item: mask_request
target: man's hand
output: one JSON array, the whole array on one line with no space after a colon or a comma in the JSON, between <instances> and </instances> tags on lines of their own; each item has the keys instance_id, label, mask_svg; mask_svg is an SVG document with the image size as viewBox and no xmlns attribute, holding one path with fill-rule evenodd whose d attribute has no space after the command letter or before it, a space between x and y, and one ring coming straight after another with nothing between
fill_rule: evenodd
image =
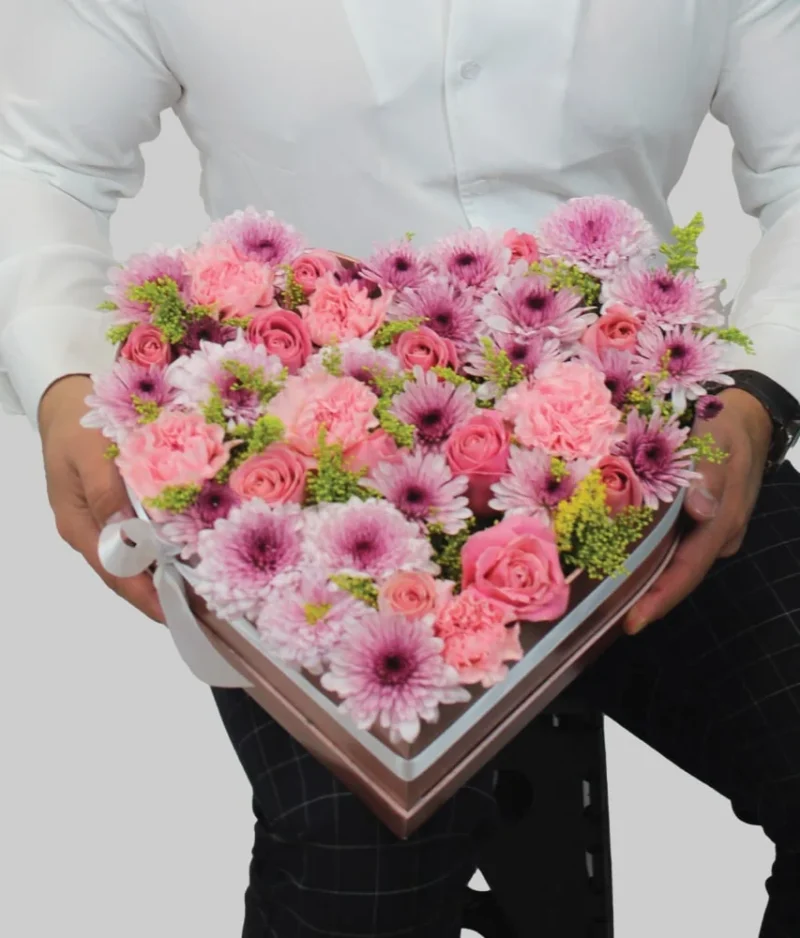
<instances>
[{"instance_id":1,"label":"man's hand","mask_svg":"<svg viewBox=\"0 0 800 938\"><path fill-rule=\"evenodd\" d=\"M682 540L670 565L647 594L629 612L623 623L626 632L633 635L651 622L663 617L695 589L717 559L735 554L741 546L760 488L771 439L772 425L766 410L754 397L739 389L729 389L720 395L725 405L721 413L710 422L698 422L694 429L696 435L713 434L716 444L730 455L722 464L699 464L702 479L694 480L686 495L685 511L696 524L691 532Z\"/></svg>"},{"instance_id":2,"label":"man's hand","mask_svg":"<svg viewBox=\"0 0 800 938\"><path fill-rule=\"evenodd\" d=\"M129 578L116 578L106 572L99 561L98 552L99 532L114 515L124 511L132 517L132 510L121 479L113 463L105 457L108 442L99 431L86 429L79 422L87 410L84 400L92 389L91 380L82 376L72 376L60 380L49 388L42 400L39 411L39 424L42 443L48 495L60 536L86 559L90 565L109 587L156 622L164 622L164 617L150 576L145 573Z\"/></svg>"}]
</instances>

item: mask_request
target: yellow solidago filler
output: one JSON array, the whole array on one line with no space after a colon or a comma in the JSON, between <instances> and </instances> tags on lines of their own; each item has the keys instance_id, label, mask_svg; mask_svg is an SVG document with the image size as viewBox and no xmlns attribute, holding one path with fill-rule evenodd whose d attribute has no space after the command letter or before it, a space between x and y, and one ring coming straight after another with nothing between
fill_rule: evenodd
<instances>
[{"instance_id":1,"label":"yellow solidago filler","mask_svg":"<svg viewBox=\"0 0 800 938\"><path fill-rule=\"evenodd\" d=\"M280 266L284 271L286 276L284 289L282 293L283 304L290 310L295 311L307 302L307 295L296 279L293 268L289 264Z\"/></svg>"},{"instance_id":2,"label":"yellow solidago filler","mask_svg":"<svg viewBox=\"0 0 800 938\"><path fill-rule=\"evenodd\" d=\"M692 436L687 439L685 446L697 450L694 459L699 462L703 461L716 464L721 464L729 457L729 453L718 447L712 433L707 433L701 436Z\"/></svg>"},{"instance_id":3,"label":"yellow solidago filler","mask_svg":"<svg viewBox=\"0 0 800 938\"><path fill-rule=\"evenodd\" d=\"M560 503L554 514L554 526L558 549L564 561L571 566L582 568L592 580L613 577L625 572L625 564L630 546L638 540L655 514L650 508L629 508L612 517L605 499L605 489L600 472L594 469L579 484L571 498Z\"/></svg>"},{"instance_id":4,"label":"yellow solidago filler","mask_svg":"<svg viewBox=\"0 0 800 938\"><path fill-rule=\"evenodd\" d=\"M139 424L146 424L151 423L157 420L161 412L161 407L155 401L146 401L135 395L133 395L132 400L134 408L139 417Z\"/></svg>"},{"instance_id":5,"label":"yellow solidago filler","mask_svg":"<svg viewBox=\"0 0 800 938\"><path fill-rule=\"evenodd\" d=\"M203 415L207 423L215 424L227 429L228 420L225 415L224 410L224 405L219 388L215 385L211 385L210 390L210 398L201 407Z\"/></svg>"},{"instance_id":6,"label":"yellow solidago filler","mask_svg":"<svg viewBox=\"0 0 800 938\"><path fill-rule=\"evenodd\" d=\"M569 475L569 470L565 461L559 457L554 456L551 460L550 474L555 481L561 481Z\"/></svg>"},{"instance_id":7,"label":"yellow solidago filler","mask_svg":"<svg viewBox=\"0 0 800 938\"><path fill-rule=\"evenodd\" d=\"M463 547L475 528L475 518L470 516L462 530L453 535L446 534L441 525L437 523L428 524L428 535L434 550L434 560L440 566L442 577L460 583L462 574L461 555Z\"/></svg>"},{"instance_id":8,"label":"yellow solidago filler","mask_svg":"<svg viewBox=\"0 0 800 938\"><path fill-rule=\"evenodd\" d=\"M275 381L265 379L262 366L252 367L233 360L222 361L222 368L236 379L231 390L248 390L258 395L260 402L266 403L276 396L282 388L288 376L288 369L284 367Z\"/></svg>"},{"instance_id":9,"label":"yellow solidago filler","mask_svg":"<svg viewBox=\"0 0 800 938\"><path fill-rule=\"evenodd\" d=\"M117 458L120 454L120 450L119 446L115 443L111 443L107 448L104 453L104 457L109 460L113 460Z\"/></svg>"},{"instance_id":10,"label":"yellow solidago filler","mask_svg":"<svg viewBox=\"0 0 800 938\"><path fill-rule=\"evenodd\" d=\"M543 276L547 278L550 289L556 291L568 289L580 294L588 306L598 306L602 283L598 279L563 261L559 261L549 258L545 258L530 265L528 274Z\"/></svg>"},{"instance_id":11,"label":"yellow solidago filler","mask_svg":"<svg viewBox=\"0 0 800 938\"><path fill-rule=\"evenodd\" d=\"M741 347L746 353L751 355L755 353L754 345L750 337L736 327L726 327L700 326L695 328L695 332L704 337L713 334L722 341L731 343Z\"/></svg>"},{"instance_id":12,"label":"yellow solidago filler","mask_svg":"<svg viewBox=\"0 0 800 938\"><path fill-rule=\"evenodd\" d=\"M473 388L477 387L477 383L471 381L467 378L459 374L451 368L440 366L433 366L430 370L440 378L456 387L466 384L472 386Z\"/></svg>"},{"instance_id":13,"label":"yellow solidago filler","mask_svg":"<svg viewBox=\"0 0 800 938\"><path fill-rule=\"evenodd\" d=\"M188 318L192 318L192 313L187 309L177 284L172 278L166 276L143 284L131 286L128 290L128 298L136 302L142 302L147 304L152 314L152 324L160 329L166 341L172 344L179 342L185 334L185 323Z\"/></svg>"},{"instance_id":14,"label":"yellow solidago filler","mask_svg":"<svg viewBox=\"0 0 800 938\"><path fill-rule=\"evenodd\" d=\"M120 345L125 342L135 327L136 323L131 322L114 325L109 328L106 333L106 338L111 344Z\"/></svg>"},{"instance_id":15,"label":"yellow solidago filler","mask_svg":"<svg viewBox=\"0 0 800 938\"><path fill-rule=\"evenodd\" d=\"M396 338L404 333L415 330L425 321L421 318L409 318L409 319L383 323L376 332L372 340L373 347L378 349L388 347L393 343Z\"/></svg>"},{"instance_id":16,"label":"yellow solidago filler","mask_svg":"<svg viewBox=\"0 0 800 938\"><path fill-rule=\"evenodd\" d=\"M328 614L333 605L328 603L316 604L308 603L303 606L306 621L309 625L314 626Z\"/></svg>"},{"instance_id":17,"label":"yellow solidago filler","mask_svg":"<svg viewBox=\"0 0 800 938\"><path fill-rule=\"evenodd\" d=\"M362 576L354 576L343 574L330 575L330 581L366 604L374 608L378 607L378 588L370 577Z\"/></svg>"},{"instance_id":18,"label":"yellow solidago filler","mask_svg":"<svg viewBox=\"0 0 800 938\"><path fill-rule=\"evenodd\" d=\"M144 500L144 506L174 513L182 513L186 511L193 505L200 493L200 486L192 484L174 486L167 486L157 497Z\"/></svg>"},{"instance_id":19,"label":"yellow solidago filler","mask_svg":"<svg viewBox=\"0 0 800 938\"><path fill-rule=\"evenodd\" d=\"M667 268L673 275L683 271L694 271L698 269L697 259L698 253L697 242L705 227L703 213L697 213L686 227L674 227L671 232L675 244L663 244L660 248L661 253L667 258Z\"/></svg>"},{"instance_id":20,"label":"yellow solidago filler","mask_svg":"<svg viewBox=\"0 0 800 938\"><path fill-rule=\"evenodd\" d=\"M308 473L306 485L306 504L317 504L325 502L343 503L349 501L351 497L355 496L363 500L378 496L378 493L361 484L361 481L367 473L366 468L353 473L344 467L343 449L339 444L328 445L325 441L325 431L323 427L320 433L319 446L317 453L317 467Z\"/></svg>"},{"instance_id":21,"label":"yellow solidago filler","mask_svg":"<svg viewBox=\"0 0 800 938\"><path fill-rule=\"evenodd\" d=\"M337 346L332 346L325 349L322 354L322 364L324 369L333 376L337 377L341 377L343 373L342 358L341 350Z\"/></svg>"},{"instance_id":22,"label":"yellow solidago filler","mask_svg":"<svg viewBox=\"0 0 800 938\"><path fill-rule=\"evenodd\" d=\"M503 392L520 383L525 378L525 368L521 365L513 365L506 352L496 347L488 337L482 337L481 342L484 361L487 367L487 378Z\"/></svg>"},{"instance_id":23,"label":"yellow solidago filler","mask_svg":"<svg viewBox=\"0 0 800 938\"><path fill-rule=\"evenodd\" d=\"M413 446L415 429L412 425L404 423L390 411L394 397L404 390L406 382L413 379L413 373L405 372L393 376L383 371L375 371L372 377L379 394L379 399L374 411L381 427L388 435L392 437L398 446L407 448Z\"/></svg>"}]
</instances>

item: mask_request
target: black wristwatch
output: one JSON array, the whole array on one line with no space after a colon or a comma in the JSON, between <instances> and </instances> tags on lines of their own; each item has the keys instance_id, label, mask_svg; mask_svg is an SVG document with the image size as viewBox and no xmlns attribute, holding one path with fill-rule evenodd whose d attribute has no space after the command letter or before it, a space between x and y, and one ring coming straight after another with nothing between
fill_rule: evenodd
<instances>
[{"instance_id":1,"label":"black wristwatch","mask_svg":"<svg viewBox=\"0 0 800 938\"><path fill-rule=\"evenodd\" d=\"M714 394L732 387L746 391L756 398L766 410L772 421L773 433L765 471L769 472L777 468L783 461L800 436L800 403L783 387L765 375L758 372L747 370L735 370L728 373L734 380L733 385L717 386L713 389Z\"/></svg>"}]
</instances>

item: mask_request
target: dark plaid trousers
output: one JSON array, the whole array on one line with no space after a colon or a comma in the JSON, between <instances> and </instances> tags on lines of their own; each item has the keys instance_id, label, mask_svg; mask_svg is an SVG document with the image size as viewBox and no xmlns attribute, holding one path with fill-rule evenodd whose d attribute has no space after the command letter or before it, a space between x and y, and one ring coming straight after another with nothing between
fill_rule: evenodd
<instances>
[{"instance_id":1,"label":"dark plaid trousers","mask_svg":"<svg viewBox=\"0 0 800 938\"><path fill-rule=\"evenodd\" d=\"M743 547L735 557L718 562L697 591L672 614L635 637L621 639L574 688L590 707L600 709L681 767L729 799L738 818L761 826L776 846L776 860L768 886L769 901L760 938L796 938L800 933L800 477L788 464L765 483ZM215 690L221 716L253 788L256 823L243 938L458 938L463 889L475 870L479 844L496 817L491 767L472 780L420 831L405 842L397 840L334 778L241 691Z\"/></svg>"}]
</instances>

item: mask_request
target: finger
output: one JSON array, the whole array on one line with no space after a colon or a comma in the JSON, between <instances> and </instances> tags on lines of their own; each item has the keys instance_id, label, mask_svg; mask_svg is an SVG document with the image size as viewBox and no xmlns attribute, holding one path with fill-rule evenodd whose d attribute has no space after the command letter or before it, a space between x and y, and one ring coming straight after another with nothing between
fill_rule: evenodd
<instances>
[{"instance_id":1,"label":"finger","mask_svg":"<svg viewBox=\"0 0 800 938\"><path fill-rule=\"evenodd\" d=\"M714 519L700 524L680 543L671 562L653 586L629 612L623 622L623 628L629 634L636 634L651 622L661 618L691 593L700 583L729 539L729 525L722 507Z\"/></svg>"},{"instance_id":2,"label":"finger","mask_svg":"<svg viewBox=\"0 0 800 938\"><path fill-rule=\"evenodd\" d=\"M65 538L72 547L82 555L94 571L107 586L154 621L164 624L164 615L150 574L143 573L133 577L123 578L115 577L106 571L99 558L99 542L100 526L96 523L88 506L70 508L60 519L60 528L65 531Z\"/></svg>"},{"instance_id":3,"label":"finger","mask_svg":"<svg viewBox=\"0 0 800 938\"><path fill-rule=\"evenodd\" d=\"M725 489L726 476L723 465L704 463L697 467L701 477L692 481L687 489L684 505L684 509L690 517L699 522L711 521L718 514Z\"/></svg>"},{"instance_id":4,"label":"finger","mask_svg":"<svg viewBox=\"0 0 800 938\"><path fill-rule=\"evenodd\" d=\"M80 486L90 513L99 530L106 526L113 516L123 514L133 518L134 513L121 477L113 462L105 458L99 458L94 454L90 454L86 459L81 461L77 468Z\"/></svg>"}]
</instances>

